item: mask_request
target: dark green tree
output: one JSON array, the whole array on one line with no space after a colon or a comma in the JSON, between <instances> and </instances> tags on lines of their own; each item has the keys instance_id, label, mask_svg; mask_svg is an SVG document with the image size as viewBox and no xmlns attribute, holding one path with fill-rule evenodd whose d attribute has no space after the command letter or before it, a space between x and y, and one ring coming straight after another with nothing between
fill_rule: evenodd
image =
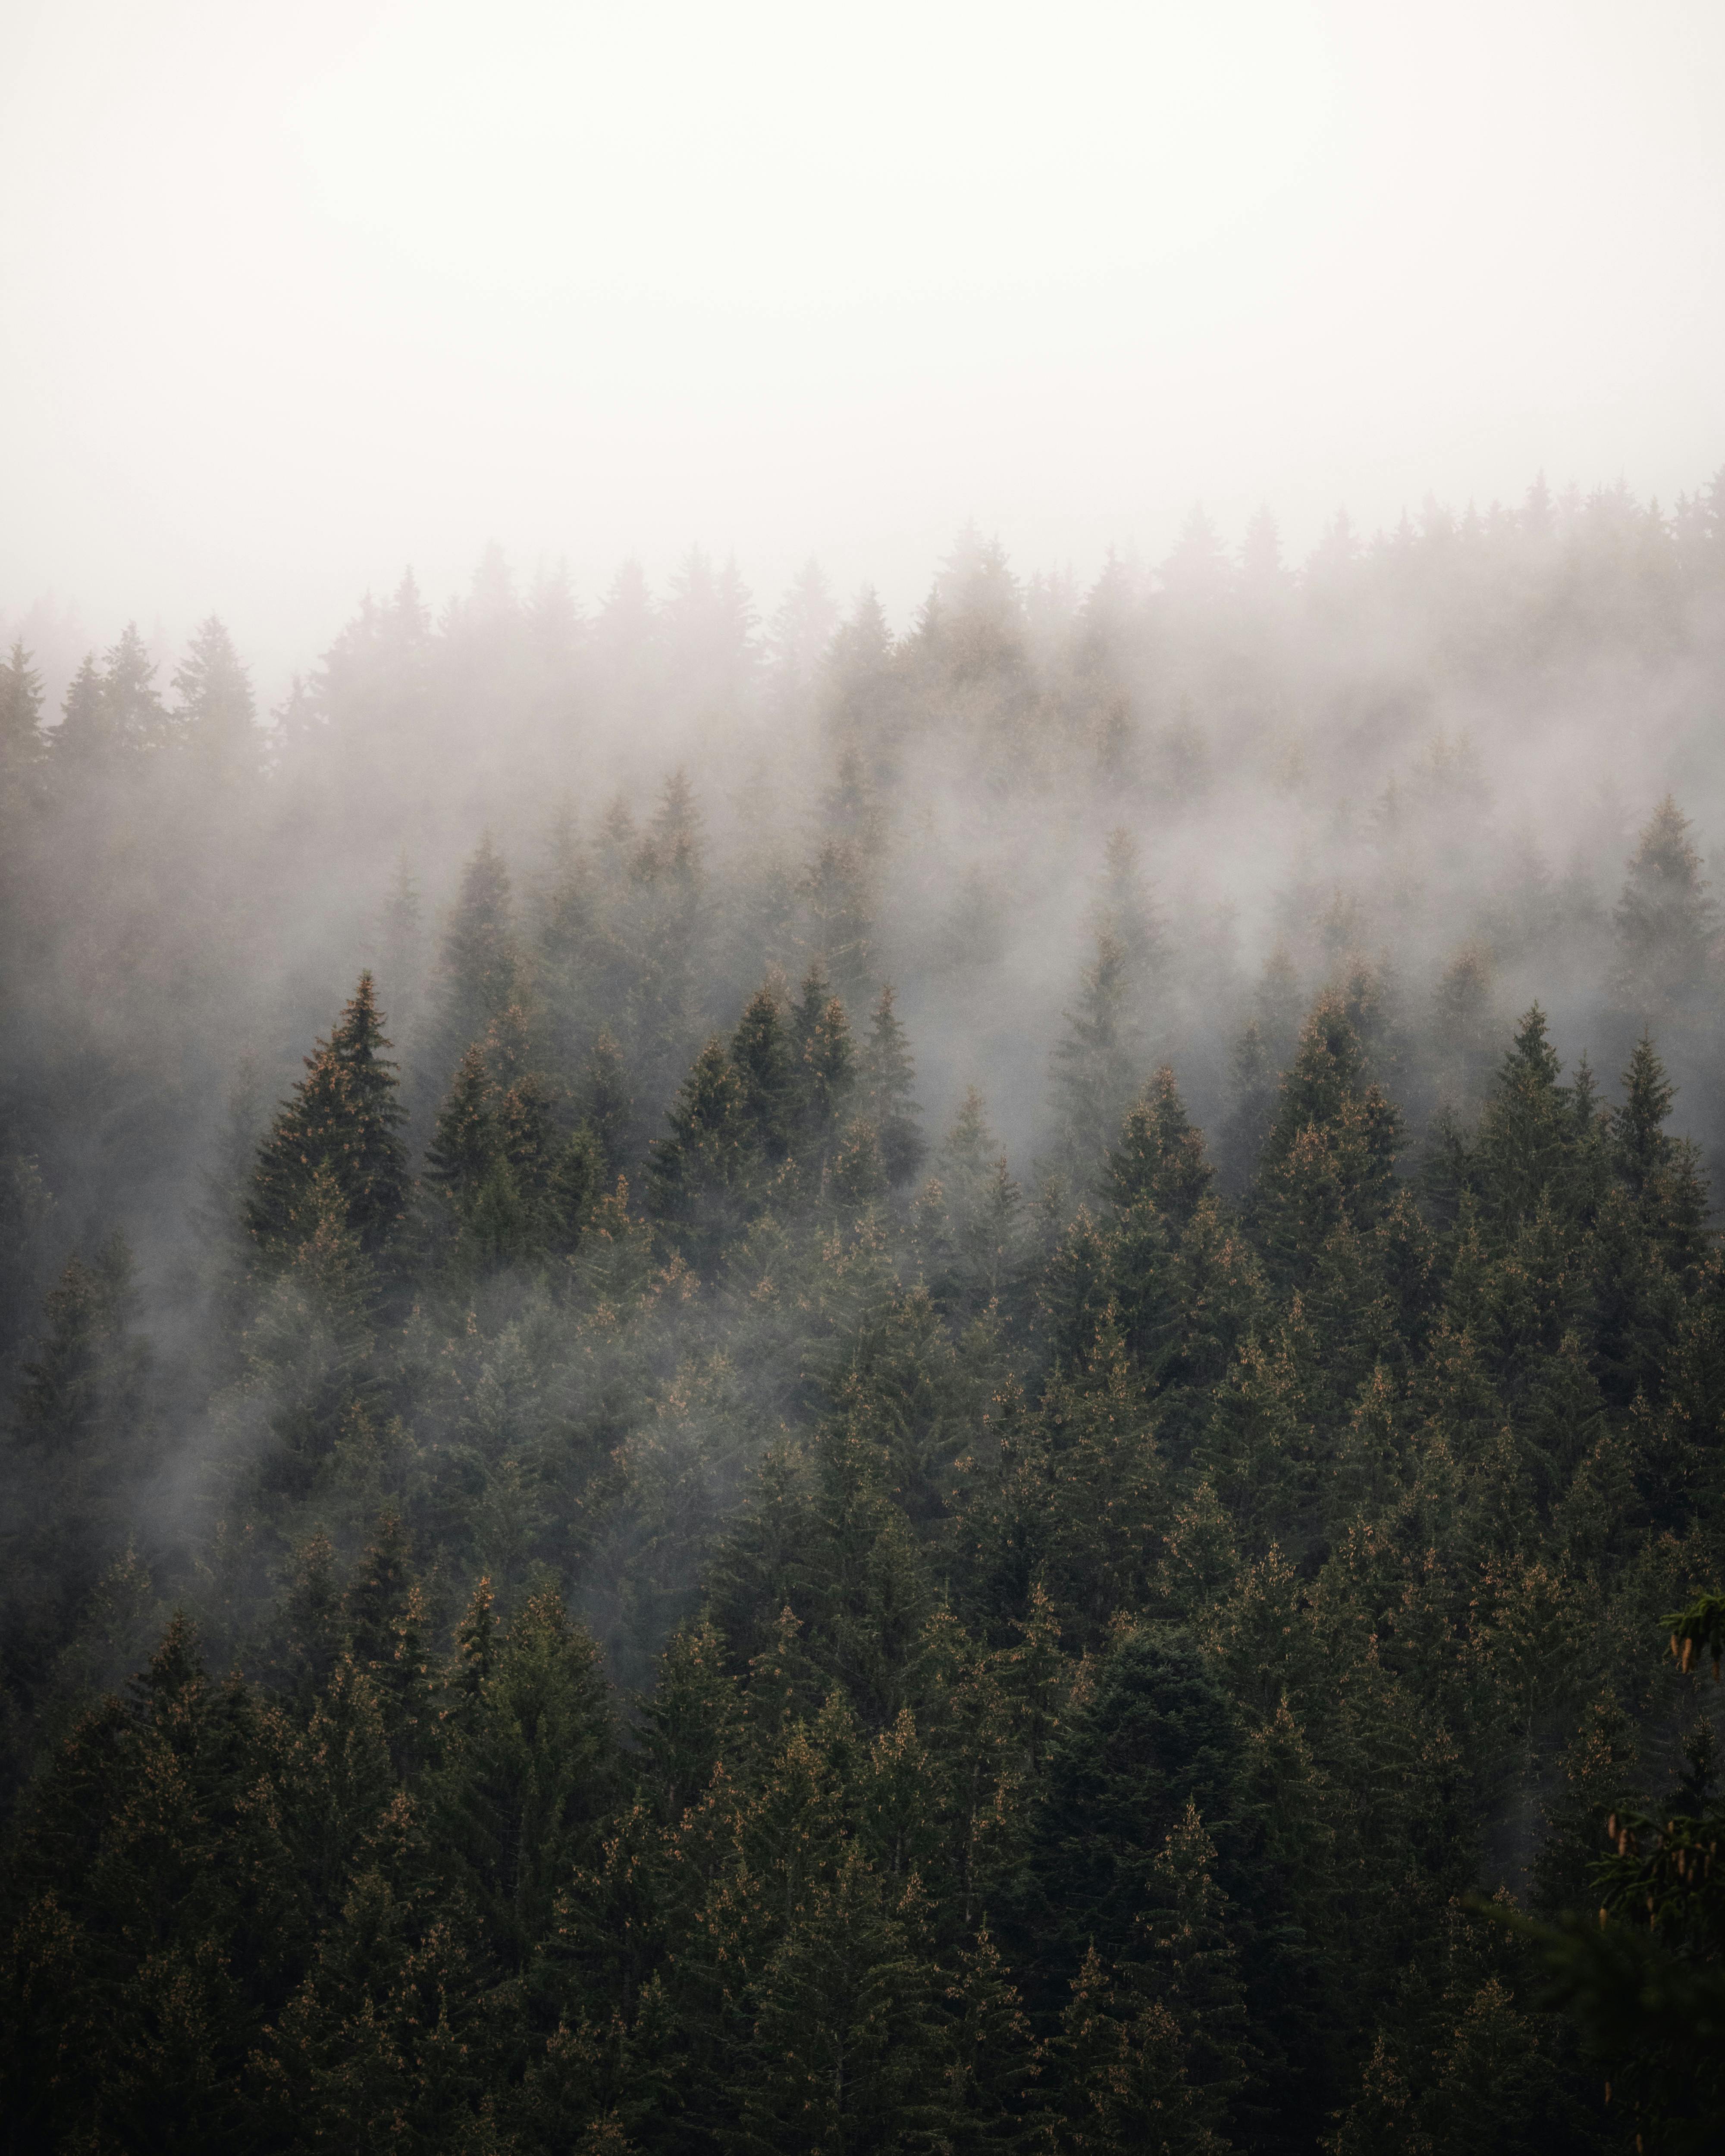
<instances>
[{"instance_id":1,"label":"dark green tree","mask_svg":"<svg viewBox=\"0 0 1725 2156\"><path fill-rule=\"evenodd\" d=\"M321 1041L261 1146L245 1214L246 1226L266 1265L280 1264L316 1229L320 1214L313 1189L321 1170L329 1177L343 1208L347 1224L366 1255L379 1256L394 1239L407 1209L410 1185L405 1149L398 1132L406 1116L398 1103L396 1068L379 1053L391 1045L383 1035L370 974L366 973L327 1041Z\"/></svg>"},{"instance_id":2,"label":"dark green tree","mask_svg":"<svg viewBox=\"0 0 1725 2156\"><path fill-rule=\"evenodd\" d=\"M883 986L860 1059L862 1107L875 1132L887 1179L895 1188L915 1181L927 1156L927 1142L920 1128L920 1108L911 1094L915 1068L902 1024L895 1010L895 992L891 983Z\"/></svg>"}]
</instances>

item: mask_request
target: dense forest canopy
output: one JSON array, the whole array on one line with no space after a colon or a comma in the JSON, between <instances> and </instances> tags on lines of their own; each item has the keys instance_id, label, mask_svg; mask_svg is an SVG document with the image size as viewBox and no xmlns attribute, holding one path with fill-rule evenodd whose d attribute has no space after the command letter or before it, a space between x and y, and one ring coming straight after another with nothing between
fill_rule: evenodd
<instances>
[{"instance_id":1,"label":"dense forest canopy","mask_svg":"<svg viewBox=\"0 0 1725 2156\"><path fill-rule=\"evenodd\" d=\"M435 618L412 579L362 607L267 724L219 620L166 667L132 626L78 668L54 715L22 639L0 672L0 1358L3 1358L4 2129L17 2148L1427 2152L1703 2146L1722 2047L1716 1659L1725 1569L1725 1286L1713 1201L1725 1156L1725 932L1711 893L1725 839L1725 475L1667 514L1617 488L1456 517L1438 506L1367 543L1341 518L1296 570L1264 517L1230 550L1199 513L1153 576L1115 559L1086 592L963 533L903 634L867 591L842 609L812 564L764 624L737 575L694 552L663 594L629 567L590 612L552 575L523 595L496 551Z\"/></svg>"}]
</instances>

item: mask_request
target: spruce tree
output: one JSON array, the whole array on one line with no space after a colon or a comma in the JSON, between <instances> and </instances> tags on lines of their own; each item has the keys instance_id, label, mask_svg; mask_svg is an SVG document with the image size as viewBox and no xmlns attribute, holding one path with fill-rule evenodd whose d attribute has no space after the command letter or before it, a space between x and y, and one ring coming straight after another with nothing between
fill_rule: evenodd
<instances>
[{"instance_id":1,"label":"spruce tree","mask_svg":"<svg viewBox=\"0 0 1725 2156\"><path fill-rule=\"evenodd\" d=\"M317 1229L314 1184L321 1171L328 1176L361 1251L375 1258L393 1241L406 1211L410 1189L406 1151L398 1132L406 1117L398 1102L396 1069L379 1051L388 1048L369 973L363 973L336 1028L305 1061L307 1075L296 1082L260 1147L244 1216L247 1228L266 1264L280 1264Z\"/></svg>"},{"instance_id":2,"label":"spruce tree","mask_svg":"<svg viewBox=\"0 0 1725 2156\"><path fill-rule=\"evenodd\" d=\"M1130 1102L1134 1077L1131 1018L1127 1007L1128 957L1124 945L1106 928L1096 937L1094 957L1084 970L1079 1004L1066 1013L1066 1031L1054 1053L1055 1096L1061 1120L1064 1157L1070 1173L1086 1186L1098 1174Z\"/></svg>"},{"instance_id":3,"label":"spruce tree","mask_svg":"<svg viewBox=\"0 0 1725 2156\"><path fill-rule=\"evenodd\" d=\"M613 1174L633 1164L636 1150L636 1123L634 1094L624 1056L617 1039L608 1028L602 1028L588 1059L577 1096L583 1122L593 1132L608 1171Z\"/></svg>"},{"instance_id":4,"label":"spruce tree","mask_svg":"<svg viewBox=\"0 0 1725 2156\"><path fill-rule=\"evenodd\" d=\"M1214 1172L1205 1157L1203 1135L1189 1122L1171 1070L1163 1065L1154 1075L1126 1117L1117 1145L1110 1155L1106 1184L1111 1203L1120 1211L1146 1203L1183 1229L1212 1185Z\"/></svg>"},{"instance_id":5,"label":"spruce tree","mask_svg":"<svg viewBox=\"0 0 1725 2156\"><path fill-rule=\"evenodd\" d=\"M1667 794L1643 829L1616 910L1617 963L1614 983L1620 1004L1649 1023L1689 1012L1708 982L1717 917L1687 819Z\"/></svg>"},{"instance_id":6,"label":"spruce tree","mask_svg":"<svg viewBox=\"0 0 1725 2156\"><path fill-rule=\"evenodd\" d=\"M571 1622L558 1596L549 1589L530 1597L500 1640L484 1636L484 1612L470 1611L460 1673L464 1700L447 1763L435 1779L433 1799L440 1842L459 1881L475 1899L491 1950L511 1974L551 1943L558 1896L575 1865L597 1861L600 1830L620 1790L614 1714L596 1646L583 1628Z\"/></svg>"},{"instance_id":7,"label":"spruce tree","mask_svg":"<svg viewBox=\"0 0 1725 2156\"><path fill-rule=\"evenodd\" d=\"M223 778L254 776L259 764L260 741L255 717L255 704L248 675L222 622L213 615L198 626L186 660L172 678L179 701L176 721L180 739L206 768Z\"/></svg>"},{"instance_id":8,"label":"spruce tree","mask_svg":"<svg viewBox=\"0 0 1725 2156\"><path fill-rule=\"evenodd\" d=\"M655 1142L648 1171L649 1208L667 1236L700 1270L708 1269L742 1220L742 1193L751 1157L749 1129L743 1115L742 1084L720 1041L714 1038L700 1052L668 1116L669 1135Z\"/></svg>"},{"instance_id":9,"label":"spruce tree","mask_svg":"<svg viewBox=\"0 0 1725 2156\"><path fill-rule=\"evenodd\" d=\"M920 1109L911 1093L915 1070L904 1027L895 1010L895 992L891 983L884 985L872 1015L860 1062L863 1108L876 1133L886 1178L895 1188L915 1181L929 1150L919 1124Z\"/></svg>"},{"instance_id":10,"label":"spruce tree","mask_svg":"<svg viewBox=\"0 0 1725 2156\"><path fill-rule=\"evenodd\" d=\"M465 1053L449 1092L439 1115L433 1140L427 1153L427 1180L457 1206L470 1204L495 1167L499 1151L499 1136L491 1104L491 1087L482 1049L475 1044Z\"/></svg>"},{"instance_id":11,"label":"spruce tree","mask_svg":"<svg viewBox=\"0 0 1725 2156\"><path fill-rule=\"evenodd\" d=\"M451 1070L468 1047L484 1039L491 1024L522 998L524 973L516 934L511 886L507 867L487 831L465 866L460 893L443 944L441 1003L437 1035L438 1060L444 1069Z\"/></svg>"},{"instance_id":12,"label":"spruce tree","mask_svg":"<svg viewBox=\"0 0 1725 2156\"><path fill-rule=\"evenodd\" d=\"M39 720L43 700L41 677L31 665L21 638L13 640L6 664L0 666L0 814L6 813L25 797L44 748Z\"/></svg>"},{"instance_id":13,"label":"spruce tree","mask_svg":"<svg viewBox=\"0 0 1725 2156\"><path fill-rule=\"evenodd\" d=\"M104 654L100 693L104 716L111 742L121 749L146 751L162 747L169 737L170 724L152 682L157 669L134 623L128 623L119 640Z\"/></svg>"},{"instance_id":14,"label":"spruce tree","mask_svg":"<svg viewBox=\"0 0 1725 2156\"><path fill-rule=\"evenodd\" d=\"M61 720L49 738L48 747L51 771L62 785L70 783L74 774L86 775L109 764L117 744L116 732L103 694L102 681L94 652L84 658L63 700Z\"/></svg>"},{"instance_id":15,"label":"spruce tree","mask_svg":"<svg viewBox=\"0 0 1725 2156\"><path fill-rule=\"evenodd\" d=\"M769 1173L788 1157L793 1133L797 1101L797 1079L792 1040L776 989L770 982L755 993L742 1014L730 1043L730 1059L741 1087L740 1111L750 1133L752 1150Z\"/></svg>"}]
</instances>

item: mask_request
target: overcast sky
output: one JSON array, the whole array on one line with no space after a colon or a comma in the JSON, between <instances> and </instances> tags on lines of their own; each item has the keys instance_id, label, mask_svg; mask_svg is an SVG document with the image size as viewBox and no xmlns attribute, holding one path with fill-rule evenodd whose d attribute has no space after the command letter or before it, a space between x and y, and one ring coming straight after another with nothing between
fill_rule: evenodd
<instances>
[{"instance_id":1,"label":"overcast sky","mask_svg":"<svg viewBox=\"0 0 1725 2156\"><path fill-rule=\"evenodd\" d=\"M1534 471L1671 495L1725 462L1725 8L1717 0L1235 0L822 5L420 0L9 0L0 13L0 617L52 591L105 642L126 615L181 629L219 610L271 684L411 560L434 597L459 585L493 536L523 571L561 554L589 603L631 552L659 576L691 542L732 554L764 604L811 552L846 590L870 577L901 619L963 521L999 531L1018 564L1093 573L1110 542L1157 560L1197 499L1232 539L1267 501L1297 552L1340 504L1369 527L1435 490L1455 503L1518 496Z\"/></svg>"}]
</instances>

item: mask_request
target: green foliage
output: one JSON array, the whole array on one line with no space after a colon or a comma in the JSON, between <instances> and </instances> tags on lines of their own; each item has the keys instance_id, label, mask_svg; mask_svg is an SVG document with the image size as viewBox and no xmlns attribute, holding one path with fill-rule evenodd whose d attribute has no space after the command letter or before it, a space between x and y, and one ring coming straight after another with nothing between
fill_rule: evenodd
<instances>
[{"instance_id":1,"label":"green foliage","mask_svg":"<svg viewBox=\"0 0 1725 2156\"><path fill-rule=\"evenodd\" d=\"M396 1069L378 1053L387 1046L369 973L362 973L355 994L326 1041L321 1041L259 1150L244 1219L264 1265L278 1269L316 1240L334 1201L339 1220L367 1257L380 1256L394 1239L407 1209L410 1186L406 1155L398 1132L406 1117L397 1101Z\"/></svg>"},{"instance_id":2,"label":"green foliage","mask_svg":"<svg viewBox=\"0 0 1725 2156\"><path fill-rule=\"evenodd\" d=\"M867 598L821 660L817 578L775 624L771 681L752 687L746 595L696 557L662 610L629 574L587 627L552 581L524 605L496 559L435 628L412 582L356 621L264 739L232 642L207 622L162 708L136 631L77 675L49 745L27 654L0 673L1 966L28 993L0 1091L10 1324L0 1650L0 2110L14 2146L635 2150L1471 2152L1679 2145L1718 2098L1716 1742L1725 1295L1703 1167L1717 954L1697 839L1670 803L1645 833L1614 922L1593 849L1561 884L1490 825L1466 749L1440 736L1392 785L1377 771L1409 721L1391 685L1306 676L1287 653L1392 573L1336 534L1299 605L1261 531L1238 578L1199 519L1147 597L1120 563L1076 616L971 534L902 643ZM1130 830L1112 833L1081 935L1061 957L1060 875L1097 819L1097 767L1116 816L1150 829L1209 788L1220 849L1236 783L1278 793L1313 865L1262 880L1274 951L1255 986L1195 886L1153 905ZM263 1137L242 1102L196 1224L157 1232L222 1091L349 938L376 937L411 1083L398 1087L369 976ZM734 762L723 793L679 770L646 803L588 811L567 758L591 712L670 710ZM425 985L413 864L436 892L480 828ZM117 1241L50 1275L100 1213L151 1223L136 1288ZM756 762L747 735L757 695L819 751ZM1592 1000L1620 1083L1556 1050ZM1502 984L1539 978L1555 999L1501 1041ZM305 924L291 967L253 964L268 915ZM490 732L449 797L458 714L484 708ZM1039 1109L1058 980L1087 957ZM1650 1675L1642 1636L1677 1605L1676 1659ZM1486 668L1474 619L1430 632ZM219 1045L187 1019L190 987L223 1014ZM1187 1110L1226 1097L1214 1152ZM1519 1938L1467 1897L1543 1921ZM965 1069L988 1072L1008 1148ZM947 1119L932 1158L916 1092Z\"/></svg>"}]
</instances>

